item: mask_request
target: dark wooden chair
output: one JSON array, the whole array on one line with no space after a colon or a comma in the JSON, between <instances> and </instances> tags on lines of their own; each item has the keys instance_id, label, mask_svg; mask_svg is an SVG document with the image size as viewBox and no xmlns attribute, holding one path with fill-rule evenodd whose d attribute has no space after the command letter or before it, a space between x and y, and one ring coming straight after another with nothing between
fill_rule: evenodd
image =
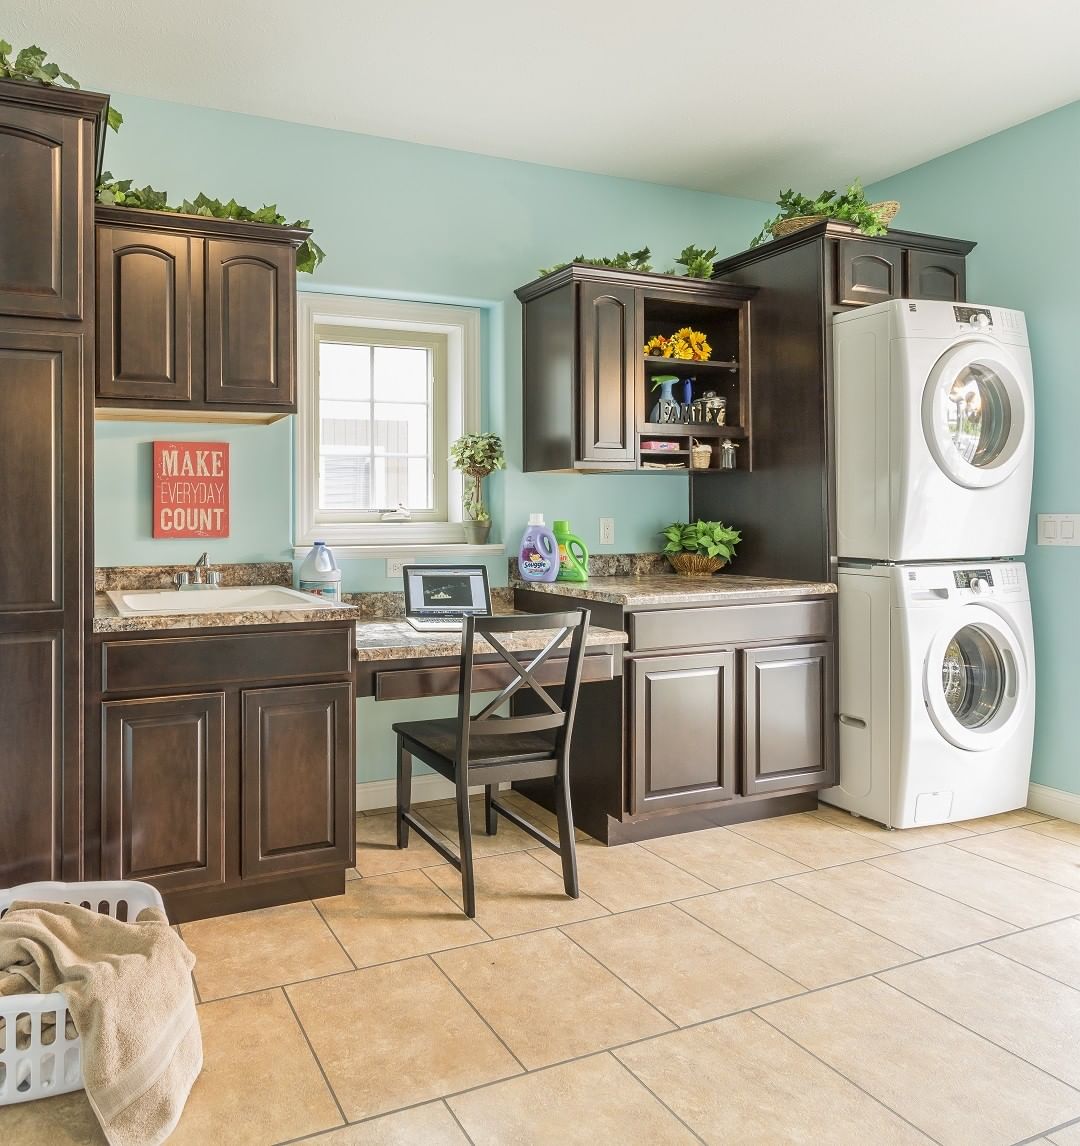
<instances>
[{"instance_id":1,"label":"dark wooden chair","mask_svg":"<svg viewBox=\"0 0 1080 1146\"><path fill-rule=\"evenodd\" d=\"M465 914L474 918L476 909L471 836L469 785L484 785L486 833L496 835L500 814L561 856L566 893L576 899L579 894L574 833L568 775L568 759L589 619L587 609L548 614L470 617L464 623L458 710L456 718L403 722L392 725L398 737L397 807L398 847L408 847L410 826L461 872ZM415 757L455 784L459 843L457 854L411 813L412 761ZM554 840L495 797L500 783L553 777L559 841ZM514 676L477 714L472 714L472 679L476 638L481 636L513 670ZM558 699L536 679L536 671L570 637L564 682ZM526 665L499 641L500 635L556 630ZM525 687L530 690L537 714L498 717L495 712Z\"/></svg>"}]
</instances>

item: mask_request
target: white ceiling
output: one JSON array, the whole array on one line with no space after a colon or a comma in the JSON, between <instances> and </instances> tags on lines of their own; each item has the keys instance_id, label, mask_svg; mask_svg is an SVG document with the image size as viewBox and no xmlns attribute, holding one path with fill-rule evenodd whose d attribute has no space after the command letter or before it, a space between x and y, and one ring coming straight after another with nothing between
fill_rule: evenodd
<instances>
[{"instance_id":1,"label":"white ceiling","mask_svg":"<svg viewBox=\"0 0 1080 1146\"><path fill-rule=\"evenodd\" d=\"M788 184L812 193L860 174L866 184L1080 98L1080 6L1073 0L865 0L831 8L782 0L207 0L3 0L0 35L19 46L35 40L87 86L570 168L770 200Z\"/></svg>"}]
</instances>

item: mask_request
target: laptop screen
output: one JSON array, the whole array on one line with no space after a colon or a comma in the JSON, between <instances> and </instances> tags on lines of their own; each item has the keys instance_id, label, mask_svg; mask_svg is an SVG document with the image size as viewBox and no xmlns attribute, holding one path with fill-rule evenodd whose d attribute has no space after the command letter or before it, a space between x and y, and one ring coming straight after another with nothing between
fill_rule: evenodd
<instances>
[{"instance_id":1,"label":"laptop screen","mask_svg":"<svg viewBox=\"0 0 1080 1146\"><path fill-rule=\"evenodd\" d=\"M486 567L482 565L463 565L451 566L417 565L403 567L406 615L413 617L462 617L472 615L485 615L490 613L490 597L488 588Z\"/></svg>"}]
</instances>

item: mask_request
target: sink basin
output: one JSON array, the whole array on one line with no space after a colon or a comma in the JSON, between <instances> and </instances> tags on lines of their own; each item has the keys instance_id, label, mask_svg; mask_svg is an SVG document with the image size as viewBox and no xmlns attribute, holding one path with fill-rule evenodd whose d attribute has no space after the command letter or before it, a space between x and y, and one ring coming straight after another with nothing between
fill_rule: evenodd
<instances>
[{"instance_id":1,"label":"sink basin","mask_svg":"<svg viewBox=\"0 0 1080 1146\"><path fill-rule=\"evenodd\" d=\"M107 593L121 616L135 616L153 614L183 615L188 614L258 612L281 610L286 611L317 611L335 608L335 604L294 589L278 586L246 586L183 591L171 590L114 590Z\"/></svg>"}]
</instances>

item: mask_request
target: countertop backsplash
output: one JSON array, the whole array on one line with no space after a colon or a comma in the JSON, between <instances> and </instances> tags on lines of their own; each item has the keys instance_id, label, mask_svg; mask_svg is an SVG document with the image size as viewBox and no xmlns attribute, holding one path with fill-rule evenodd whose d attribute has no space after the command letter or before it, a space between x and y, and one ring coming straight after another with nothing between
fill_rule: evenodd
<instances>
[{"instance_id":1,"label":"countertop backsplash","mask_svg":"<svg viewBox=\"0 0 1080 1146\"><path fill-rule=\"evenodd\" d=\"M95 593L119 590L168 589L174 587L173 577L176 573L193 571L193 564L181 565L100 567L95 569ZM288 561L221 564L212 564L211 568L221 574L220 584L224 587L267 585L291 587L293 583L293 564Z\"/></svg>"}]
</instances>

